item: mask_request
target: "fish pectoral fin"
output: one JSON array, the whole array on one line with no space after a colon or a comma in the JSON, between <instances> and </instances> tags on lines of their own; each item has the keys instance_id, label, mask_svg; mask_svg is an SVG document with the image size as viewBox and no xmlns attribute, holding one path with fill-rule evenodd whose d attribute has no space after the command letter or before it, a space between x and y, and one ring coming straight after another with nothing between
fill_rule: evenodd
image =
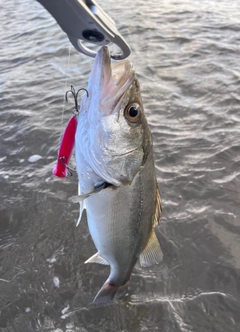
<instances>
[{"instance_id":1,"label":"fish pectoral fin","mask_svg":"<svg viewBox=\"0 0 240 332\"><path fill-rule=\"evenodd\" d=\"M85 194L73 196L68 199L74 203L80 203L82 202L92 194L93 193L87 193L89 194Z\"/></svg>"},{"instance_id":2,"label":"fish pectoral fin","mask_svg":"<svg viewBox=\"0 0 240 332\"><path fill-rule=\"evenodd\" d=\"M86 261L85 260L85 264L90 263L96 263L104 265L109 265L109 263L97 253L95 254Z\"/></svg>"},{"instance_id":3,"label":"fish pectoral fin","mask_svg":"<svg viewBox=\"0 0 240 332\"><path fill-rule=\"evenodd\" d=\"M92 195L99 192L104 189L108 186L108 184L104 182L104 183L100 185L100 186L96 188L92 191L88 193L84 194L80 194L80 191L78 195L71 197L68 199L74 203L79 203L83 201Z\"/></svg>"},{"instance_id":4,"label":"fish pectoral fin","mask_svg":"<svg viewBox=\"0 0 240 332\"><path fill-rule=\"evenodd\" d=\"M163 258L163 254L158 240L155 233L154 229L153 229L146 246L140 255L140 265L143 267L149 267L155 264L159 264L162 260Z\"/></svg>"},{"instance_id":5,"label":"fish pectoral fin","mask_svg":"<svg viewBox=\"0 0 240 332\"><path fill-rule=\"evenodd\" d=\"M79 217L77 221L76 226L78 226L81 220L82 214L84 209L86 209L85 200L86 199L92 195L99 192L104 189L108 187L109 185L109 184L105 182L103 183L92 191L88 193L84 194L81 194L80 185L80 183L78 183L78 195L74 196L68 199L74 203L79 203L80 205L80 210Z\"/></svg>"}]
</instances>

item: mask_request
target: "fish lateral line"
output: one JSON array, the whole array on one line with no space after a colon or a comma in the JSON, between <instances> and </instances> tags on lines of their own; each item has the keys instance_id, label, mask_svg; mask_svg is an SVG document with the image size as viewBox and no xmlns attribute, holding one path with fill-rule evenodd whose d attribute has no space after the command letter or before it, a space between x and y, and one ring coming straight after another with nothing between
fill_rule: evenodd
<instances>
[{"instance_id":1,"label":"fish lateral line","mask_svg":"<svg viewBox=\"0 0 240 332\"><path fill-rule=\"evenodd\" d=\"M96 194L112 185L106 182L104 182L104 183L99 186L98 186L92 191L88 193L74 196L69 199L71 201L74 203L79 203L83 201L92 195Z\"/></svg>"}]
</instances>

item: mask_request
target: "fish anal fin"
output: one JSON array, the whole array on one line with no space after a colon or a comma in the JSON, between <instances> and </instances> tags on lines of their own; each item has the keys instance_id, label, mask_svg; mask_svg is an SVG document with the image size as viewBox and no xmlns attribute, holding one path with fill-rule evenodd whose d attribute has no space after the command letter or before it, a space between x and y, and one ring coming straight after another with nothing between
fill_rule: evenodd
<instances>
[{"instance_id":1,"label":"fish anal fin","mask_svg":"<svg viewBox=\"0 0 240 332\"><path fill-rule=\"evenodd\" d=\"M93 304L96 305L96 306L105 304L115 299L117 300L121 300L127 294L128 290L128 283L125 284L121 286L118 286L110 283L108 279L99 291L94 299Z\"/></svg>"},{"instance_id":2,"label":"fish anal fin","mask_svg":"<svg viewBox=\"0 0 240 332\"><path fill-rule=\"evenodd\" d=\"M104 265L109 265L109 263L97 253L95 254L86 261L85 260L85 264L92 263L96 263Z\"/></svg>"}]
</instances>

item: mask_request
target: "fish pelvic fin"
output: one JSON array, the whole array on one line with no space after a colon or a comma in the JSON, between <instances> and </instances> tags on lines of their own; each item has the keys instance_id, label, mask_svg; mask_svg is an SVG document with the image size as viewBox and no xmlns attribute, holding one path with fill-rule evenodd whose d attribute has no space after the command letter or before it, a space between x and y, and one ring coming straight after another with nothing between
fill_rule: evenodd
<instances>
[{"instance_id":1,"label":"fish pelvic fin","mask_svg":"<svg viewBox=\"0 0 240 332\"><path fill-rule=\"evenodd\" d=\"M104 265L109 265L109 264L105 259L100 256L98 252L95 254L86 261L85 260L85 264L92 263L96 263Z\"/></svg>"},{"instance_id":2,"label":"fish pelvic fin","mask_svg":"<svg viewBox=\"0 0 240 332\"><path fill-rule=\"evenodd\" d=\"M86 208L84 200L80 201L79 202L79 206L80 204L79 211L79 217L76 224L76 227L79 225L82 217L82 214L85 208ZM78 183L78 194L79 196L81 192L80 189L80 183Z\"/></svg>"},{"instance_id":3,"label":"fish pelvic fin","mask_svg":"<svg viewBox=\"0 0 240 332\"><path fill-rule=\"evenodd\" d=\"M109 280L107 280L99 291L94 299L93 304L97 306L105 304L115 299L115 300L119 300L123 299L126 295L128 291L128 282L125 284L121 286L116 286L118 285L111 284Z\"/></svg>"},{"instance_id":4,"label":"fish pelvic fin","mask_svg":"<svg viewBox=\"0 0 240 332\"><path fill-rule=\"evenodd\" d=\"M84 209L86 209L85 200L92 195L97 193L109 186L109 184L105 182L100 185L100 186L96 188L92 191L86 194L81 194L80 185L80 183L78 183L78 195L74 196L68 199L74 203L79 203L80 205L80 210L79 217L76 224L77 227L80 223L82 215Z\"/></svg>"},{"instance_id":5,"label":"fish pelvic fin","mask_svg":"<svg viewBox=\"0 0 240 332\"><path fill-rule=\"evenodd\" d=\"M82 202L92 194L84 194L82 195L78 195L70 197L69 200L74 203L80 203Z\"/></svg>"},{"instance_id":6,"label":"fish pelvic fin","mask_svg":"<svg viewBox=\"0 0 240 332\"><path fill-rule=\"evenodd\" d=\"M155 233L155 228L159 223L162 214L161 201L160 193L158 187L157 187L156 191L156 195L155 212L153 218L153 223L152 230L146 245L140 256L140 265L143 267L149 267L155 264L159 264L162 260L163 259L163 255L159 242Z\"/></svg>"}]
</instances>

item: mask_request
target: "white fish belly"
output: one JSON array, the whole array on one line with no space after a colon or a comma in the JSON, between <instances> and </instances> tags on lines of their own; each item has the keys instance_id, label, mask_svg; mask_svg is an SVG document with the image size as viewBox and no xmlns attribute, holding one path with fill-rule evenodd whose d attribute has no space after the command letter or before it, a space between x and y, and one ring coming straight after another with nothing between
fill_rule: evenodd
<instances>
[{"instance_id":1,"label":"white fish belly","mask_svg":"<svg viewBox=\"0 0 240 332\"><path fill-rule=\"evenodd\" d=\"M133 181L132 184L115 188L109 187L90 197L86 201L86 205L89 230L95 245L100 255L110 264L111 268L110 280L114 279L116 283L123 283L127 281L136 262L148 239L152 228L152 217L154 213L155 203L155 196L156 184L155 173L149 173L152 175L143 181L143 172L139 172Z\"/></svg>"}]
</instances>

